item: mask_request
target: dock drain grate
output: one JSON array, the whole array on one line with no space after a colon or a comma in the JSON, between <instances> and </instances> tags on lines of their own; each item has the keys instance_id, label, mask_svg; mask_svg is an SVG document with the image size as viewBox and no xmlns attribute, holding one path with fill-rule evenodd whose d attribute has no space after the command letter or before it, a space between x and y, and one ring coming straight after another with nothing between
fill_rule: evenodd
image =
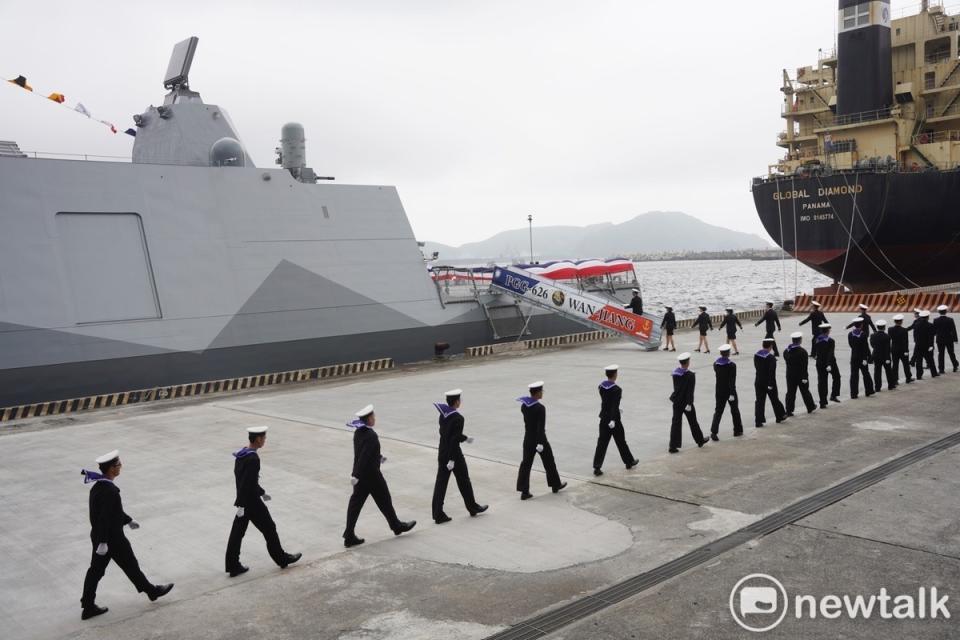
<instances>
[{"instance_id":1,"label":"dock drain grate","mask_svg":"<svg viewBox=\"0 0 960 640\"><path fill-rule=\"evenodd\" d=\"M774 532L875 484L895 473L940 452L960 444L960 431L899 457L795 503L739 530L692 551L667 563L536 617L519 623L499 633L490 636L485 640L531 640L538 639L675 577L749 541Z\"/></svg>"}]
</instances>

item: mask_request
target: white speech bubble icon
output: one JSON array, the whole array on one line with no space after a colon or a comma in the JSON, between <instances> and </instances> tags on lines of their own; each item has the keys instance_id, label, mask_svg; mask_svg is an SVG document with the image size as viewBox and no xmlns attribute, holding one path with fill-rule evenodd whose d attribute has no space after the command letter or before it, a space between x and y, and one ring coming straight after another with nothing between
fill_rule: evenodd
<instances>
[{"instance_id":1,"label":"white speech bubble icon","mask_svg":"<svg viewBox=\"0 0 960 640\"><path fill-rule=\"evenodd\" d=\"M788 603L786 590L778 580L766 574L751 574L738 581L731 591L729 599L729 609L734 620L744 629L753 632L765 632L777 627L786 617L788 610ZM766 622L779 611L777 619L770 624L760 627L750 625L743 618L744 616L759 614L763 616L762 621ZM755 583L764 581L773 586L757 586ZM742 586L749 581L753 582L752 586Z\"/></svg>"},{"instance_id":2,"label":"white speech bubble icon","mask_svg":"<svg viewBox=\"0 0 960 640\"><path fill-rule=\"evenodd\" d=\"M740 615L755 614L769 614L777 612L778 593L774 587L743 587L740 592Z\"/></svg>"}]
</instances>

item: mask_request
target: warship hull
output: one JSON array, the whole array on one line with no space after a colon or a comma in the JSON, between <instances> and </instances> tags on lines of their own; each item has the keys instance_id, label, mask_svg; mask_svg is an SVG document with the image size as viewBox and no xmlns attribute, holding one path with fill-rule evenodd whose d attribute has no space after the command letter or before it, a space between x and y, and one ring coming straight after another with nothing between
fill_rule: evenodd
<instances>
[{"instance_id":1,"label":"warship hull","mask_svg":"<svg viewBox=\"0 0 960 640\"><path fill-rule=\"evenodd\" d=\"M807 265L858 293L886 292L960 282L960 170L911 172L851 172L826 176L773 178L755 181L752 191L759 217L771 238L788 253Z\"/></svg>"}]
</instances>

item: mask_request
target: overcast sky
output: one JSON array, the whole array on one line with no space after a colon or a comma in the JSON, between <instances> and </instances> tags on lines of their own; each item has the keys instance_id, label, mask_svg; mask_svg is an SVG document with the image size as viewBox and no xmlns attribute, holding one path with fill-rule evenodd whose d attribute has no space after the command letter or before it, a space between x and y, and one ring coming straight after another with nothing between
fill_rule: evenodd
<instances>
[{"instance_id":1,"label":"overcast sky","mask_svg":"<svg viewBox=\"0 0 960 640\"><path fill-rule=\"evenodd\" d=\"M781 129L781 70L816 63L818 49L833 47L837 0L652 1L648 0L383 0L250 2L213 0L91 3L0 0L0 74L9 79L23 73L36 91L64 93L69 107L81 101L95 117L115 121L120 131L132 125L131 115L163 100L162 78L174 43L194 34L201 38L189 82L205 101L226 108L258 167L272 166L282 124L295 120L306 126L308 163L321 175L334 175L340 183L397 185L417 238L457 245L525 225L529 213L538 225L622 222L649 210L681 210L714 224L764 235L749 194L749 181L783 154L774 142ZM129 156L134 140L5 83L0 89L0 139L16 140L23 150ZM893 0L894 16L918 3Z\"/></svg>"}]
</instances>

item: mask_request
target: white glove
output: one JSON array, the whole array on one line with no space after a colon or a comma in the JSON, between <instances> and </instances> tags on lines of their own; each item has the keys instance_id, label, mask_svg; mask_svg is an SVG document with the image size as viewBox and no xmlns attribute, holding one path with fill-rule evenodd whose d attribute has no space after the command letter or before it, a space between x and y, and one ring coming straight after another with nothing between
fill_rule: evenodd
<instances>
[{"instance_id":1,"label":"white glove","mask_svg":"<svg viewBox=\"0 0 960 640\"><path fill-rule=\"evenodd\" d=\"M733 395L732 394L729 398L729 401L732 402L736 401L736 397Z\"/></svg>"},{"instance_id":2,"label":"white glove","mask_svg":"<svg viewBox=\"0 0 960 640\"><path fill-rule=\"evenodd\" d=\"M263 494L262 496L262 500L265 502L269 502L272 499L270 495L268 494Z\"/></svg>"},{"instance_id":3,"label":"white glove","mask_svg":"<svg viewBox=\"0 0 960 640\"><path fill-rule=\"evenodd\" d=\"M886 360L885 363L886 364L891 364L891 361L890 360Z\"/></svg>"},{"instance_id":4,"label":"white glove","mask_svg":"<svg viewBox=\"0 0 960 640\"><path fill-rule=\"evenodd\" d=\"M802 384L808 384L808 380L801 380Z\"/></svg>"},{"instance_id":5,"label":"white glove","mask_svg":"<svg viewBox=\"0 0 960 640\"><path fill-rule=\"evenodd\" d=\"M767 390L772 391L773 389L773 387L768 385Z\"/></svg>"},{"instance_id":6,"label":"white glove","mask_svg":"<svg viewBox=\"0 0 960 640\"><path fill-rule=\"evenodd\" d=\"M245 511L243 507L239 507L237 510L236 515L237 518L241 518L244 517Z\"/></svg>"},{"instance_id":7,"label":"white glove","mask_svg":"<svg viewBox=\"0 0 960 640\"><path fill-rule=\"evenodd\" d=\"M383 464L387 461L387 459L386 457L381 455L380 459L380 463Z\"/></svg>"},{"instance_id":8,"label":"white glove","mask_svg":"<svg viewBox=\"0 0 960 640\"><path fill-rule=\"evenodd\" d=\"M359 480L355 477L351 476L350 481L351 485L355 486L358 484Z\"/></svg>"},{"instance_id":9,"label":"white glove","mask_svg":"<svg viewBox=\"0 0 960 640\"><path fill-rule=\"evenodd\" d=\"M467 436L465 441L467 444L471 444L473 443L475 439L471 436Z\"/></svg>"},{"instance_id":10,"label":"white glove","mask_svg":"<svg viewBox=\"0 0 960 640\"><path fill-rule=\"evenodd\" d=\"M140 524L134 520L130 520L132 521L128 523L129 528L132 530L136 530L140 528Z\"/></svg>"},{"instance_id":11,"label":"white glove","mask_svg":"<svg viewBox=\"0 0 960 640\"><path fill-rule=\"evenodd\" d=\"M451 460L447 462L446 467L448 471L452 471L453 470L455 466L455 461Z\"/></svg>"},{"instance_id":12,"label":"white glove","mask_svg":"<svg viewBox=\"0 0 960 640\"><path fill-rule=\"evenodd\" d=\"M614 429L615 427L615 420L610 420L608 424L608 426L610 429Z\"/></svg>"},{"instance_id":13,"label":"white glove","mask_svg":"<svg viewBox=\"0 0 960 640\"><path fill-rule=\"evenodd\" d=\"M685 407L685 411L688 412L692 411L693 408L692 405L688 405Z\"/></svg>"},{"instance_id":14,"label":"white glove","mask_svg":"<svg viewBox=\"0 0 960 640\"><path fill-rule=\"evenodd\" d=\"M542 453L544 449L543 445L542 444L538 444L537 446L536 444L536 450L538 453Z\"/></svg>"},{"instance_id":15,"label":"white glove","mask_svg":"<svg viewBox=\"0 0 960 640\"><path fill-rule=\"evenodd\" d=\"M832 370L832 366L828 365L825 369L826 372L831 372Z\"/></svg>"},{"instance_id":16,"label":"white glove","mask_svg":"<svg viewBox=\"0 0 960 640\"><path fill-rule=\"evenodd\" d=\"M932 352L934 351L934 347L931 346L928 350L928 351Z\"/></svg>"},{"instance_id":17,"label":"white glove","mask_svg":"<svg viewBox=\"0 0 960 640\"><path fill-rule=\"evenodd\" d=\"M100 543L96 550L96 554L100 556L105 556L108 552L108 547L107 543Z\"/></svg>"}]
</instances>

